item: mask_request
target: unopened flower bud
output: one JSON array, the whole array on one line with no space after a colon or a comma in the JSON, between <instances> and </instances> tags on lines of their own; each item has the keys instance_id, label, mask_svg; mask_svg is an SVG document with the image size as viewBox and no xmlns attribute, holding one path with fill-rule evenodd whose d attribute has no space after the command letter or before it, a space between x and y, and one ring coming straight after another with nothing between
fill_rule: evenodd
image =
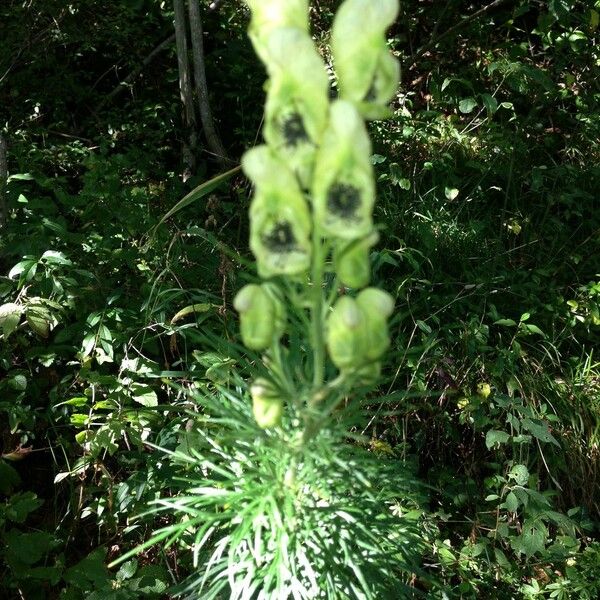
<instances>
[{"instance_id":1,"label":"unopened flower bud","mask_svg":"<svg viewBox=\"0 0 600 600\"><path fill-rule=\"evenodd\" d=\"M283 412L283 400L277 393L272 384L265 379L259 378L252 385L250 389L253 405L253 414L256 421L260 428L265 429L272 428L280 424Z\"/></svg>"},{"instance_id":2,"label":"unopened flower bud","mask_svg":"<svg viewBox=\"0 0 600 600\"><path fill-rule=\"evenodd\" d=\"M275 333L275 315L276 311L274 301L260 285L250 284L240 290L233 301L234 307L240 314L240 330L242 339L246 347L253 350L264 350L272 344Z\"/></svg>"},{"instance_id":3,"label":"unopened flower bud","mask_svg":"<svg viewBox=\"0 0 600 600\"><path fill-rule=\"evenodd\" d=\"M337 301L328 318L326 338L328 350L332 361L338 369L343 370L354 368L364 363L365 337L365 323L363 314L355 299L348 296L343 296Z\"/></svg>"},{"instance_id":4,"label":"unopened flower bud","mask_svg":"<svg viewBox=\"0 0 600 600\"><path fill-rule=\"evenodd\" d=\"M394 305L394 300L389 294L377 288L367 288L358 294L356 301L358 305L361 309L366 323L366 338L365 355L368 360L376 360L380 359L389 347L390 343L387 321L388 317L392 314Z\"/></svg>"},{"instance_id":5,"label":"unopened flower bud","mask_svg":"<svg viewBox=\"0 0 600 600\"><path fill-rule=\"evenodd\" d=\"M350 242L339 242L334 251L334 258L335 270L338 278L343 285L353 288L359 289L369 284L371 271L369 257L371 248L378 240L378 236L377 232L373 232L360 240L354 240Z\"/></svg>"},{"instance_id":6,"label":"unopened flower bud","mask_svg":"<svg viewBox=\"0 0 600 600\"><path fill-rule=\"evenodd\" d=\"M397 89L400 73L399 63L390 53L387 47L385 32L396 19L399 8L398 0L345 0L337 12L332 29L331 46L342 99L349 100L356 104L365 118L383 118L389 113L387 105L394 95Z\"/></svg>"},{"instance_id":7,"label":"unopened flower bud","mask_svg":"<svg viewBox=\"0 0 600 600\"><path fill-rule=\"evenodd\" d=\"M283 27L293 27L307 33L309 29L309 23L308 0L245 0L251 10L252 16L248 33L256 52L263 62L269 63L269 56L267 45L267 41L270 33L275 29Z\"/></svg>"}]
</instances>

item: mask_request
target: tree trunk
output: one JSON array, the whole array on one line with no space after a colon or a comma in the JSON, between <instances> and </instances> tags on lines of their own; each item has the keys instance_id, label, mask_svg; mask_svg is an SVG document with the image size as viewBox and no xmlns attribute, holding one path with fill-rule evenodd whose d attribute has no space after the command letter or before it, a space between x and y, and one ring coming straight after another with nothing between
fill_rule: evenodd
<instances>
[{"instance_id":1,"label":"tree trunk","mask_svg":"<svg viewBox=\"0 0 600 600\"><path fill-rule=\"evenodd\" d=\"M0 230L5 227L8 217L8 212L6 198L6 185L8 177L7 152L7 142L2 132L0 130Z\"/></svg>"},{"instance_id":2,"label":"tree trunk","mask_svg":"<svg viewBox=\"0 0 600 600\"><path fill-rule=\"evenodd\" d=\"M202 125L208 146L219 162L223 164L227 161L227 155L216 129L212 114L208 96L208 90L205 69L205 63L203 43L203 29L198 0L188 0L189 17L190 23L193 58L195 87L197 96L200 116Z\"/></svg>"},{"instance_id":3,"label":"tree trunk","mask_svg":"<svg viewBox=\"0 0 600 600\"><path fill-rule=\"evenodd\" d=\"M187 42L186 19L184 0L173 0L175 17L175 31L179 77L180 95L183 107L182 112L182 117L184 130L182 156L183 160L183 171L182 178L184 182L191 177L195 169L197 138L197 127L193 99L193 95Z\"/></svg>"}]
</instances>

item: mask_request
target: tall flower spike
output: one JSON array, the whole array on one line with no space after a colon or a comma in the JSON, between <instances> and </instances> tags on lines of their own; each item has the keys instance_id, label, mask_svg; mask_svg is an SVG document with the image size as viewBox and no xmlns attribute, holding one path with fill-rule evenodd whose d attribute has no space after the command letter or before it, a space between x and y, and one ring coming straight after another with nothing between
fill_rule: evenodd
<instances>
[{"instance_id":1,"label":"tall flower spike","mask_svg":"<svg viewBox=\"0 0 600 600\"><path fill-rule=\"evenodd\" d=\"M349 102L339 100L331 105L330 123L323 137L322 145L317 154L313 186L313 196L315 219L326 234L345 239L354 239L363 237L371 233L373 227L372 218L372 211L375 199L375 189L373 168L371 162L371 144L363 121L356 108Z\"/></svg>"},{"instance_id":2,"label":"tall flower spike","mask_svg":"<svg viewBox=\"0 0 600 600\"><path fill-rule=\"evenodd\" d=\"M306 271L310 266L311 246L310 240L311 222L309 210L296 179L284 162L280 159L266 146L259 146L247 152L242 159L243 170L255 185L255 193L250 209L250 247L256 258L259 275L265 279L278 274L287 275L295 275Z\"/></svg>"},{"instance_id":3,"label":"tall flower spike","mask_svg":"<svg viewBox=\"0 0 600 600\"><path fill-rule=\"evenodd\" d=\"M386 42L385 32L397 17L399 8L398 0L345 0L336 15L332 30L331 44L335 67L338 77L341 98L355 102L365 118L374 119L383 118L390 114L387 105L393 97L397 89L400 73L399 63L389 52Z\"/></svg>"},{"instance_id":4,"label":"tall flower spike","mask_svg":"<svg viewBox=\"0 0 600 600\"><path fill-rule=\"evenodd\" d=\"M245 0L251 10L252 17L248 33L256 52L264 63L268 62L267 40L271 30L282 27L293 27L308 33L309 28L308 7L308 0Z\"/></svg>"},{"instance_id":5,"label":"tall flower spike","mask_svg":"<svg viewBox=\"0 0 600 600\"><path fill-rule=\"evenodd\" d=\"M316 148L320 141L326 126L329 103L329 79L322 60L308 34L302 30L291 28L279 28L270 33L267 43L268 52L267 67L270 77L267 87L264 134L265 139L298 175L303 185L308 186L311 177Z\"/></svg>"}]
</instances>

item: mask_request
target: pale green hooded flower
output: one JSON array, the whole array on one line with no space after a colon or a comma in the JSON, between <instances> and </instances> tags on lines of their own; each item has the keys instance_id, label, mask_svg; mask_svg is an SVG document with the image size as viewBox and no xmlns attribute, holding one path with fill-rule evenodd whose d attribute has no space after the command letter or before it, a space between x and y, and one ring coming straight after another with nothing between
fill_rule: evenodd
<instances>
[{"instance_id":1,"label":"pale green hooded flower","mask_svg":"<svg viewBox=\"0 0 600 600\"><path fill-rule=\"evenodd\" d=\"M366 338L366 325L363 313L355 299L349 296L343 296L337 301L327 319L326 341L330 358L336 367L342 371L356 368L364 365L364 350Z\"/></svg>"},{"instance_id":2,"label":"pale green hooded flower","mask_svg":"<svg viewBox=\"0 0 600 600\"><path fill-rule=\"evenodd\" d=\"M333 363L342 371L355 370L365 377L374 375L381 366L375 363L383 356L390 344L387 321L393 310L394 302L391 296L385 292L376 288L367 288L358 294L356 299L344 295L337 301L328 317L326 338L329 355Z\"/></svg>"},{"instance_id":3,"label":"pale green hooded flower","mask_svg":"<svg viewBox=\"0 0 600 600\"><path fill-rule=\"evenodd\" d=\"M268 143L298 175L303 185L308 185L312 171L316 148L320 142L326 125L329 105L329 79L322 60L316 49L312 40L306 32L292 28L281 28L272 31L267 42L268 52L267 67L270 77L268 84L265 111L264 137Z\"/></svg>"},{"instance_id":4,"label":"pale green hooded flower","mask_svg":"<svg viewBox=\"0 0 600 600\"><path fill-rule=\"evenodd\" d=\"M356 103L364 117L371 119L382 118L389 115L388 104L396 92L400 75L399 63L390 53L387 47L385 32L395 20L399 9L398 0L345 0L337 12L332 28L331 45L341 98Z\"/></svg>"},{"instance_id":5,"label":"pale green hooded flower","mask_svg":"<svg viewBox=\"0 0 600 600\"><path fill-rule=\"evenodd\" d=\"M250 284L245 286L239 291L234 299L233 305L240 315L240 333L245 346L250 349L259 351L267 349L273 342L281 336L285 328L286 315L285 308L273 286L269 284Z\"/></svg>"},{"instance_id":6,"label":"pale green hooded flower","mask_svg":"<svg viewBox=\"0 0 600 600\"><path fill-rule=\"evenodd\" d=\"M331 105L330 122L317 155L313 184L313 196L315 221L327 235L347 239L354 239L366 236L373 230L372 212L375 199L375 189L373 168L371 162L371 143L363 121L356 108L349 102L339 100Z\"/></svg>"},{"instance_id":7,"label":"pale green hooded flower","mask_svg":"<svg viewBox=\"0 0 600 600\"><path fill-rule=\"evenodd\" d=\"M247 152L242 159L243 170L256 186L250 209L250 247L256 258L259 275L265 279L278 274L287 275L296 275L304 272L309 268L311 252L310 234L311 230L311 222L309 210L296 179L284 162L280 159L266 146L259 146Z\"/></svg>"},{"instance_id":8,"label":"pale green hooded flower","mask_svg":"<svg viewBox=\"0 0 600 600\"><path fill-rule=\"evenodd\" d=\"M305 32L309 32L309 17L308 0L245 0L251 10L252 16L248 33L256 52L263 62L268 63L267 39L272 30L283 27L293 27Z\"/></svg>"},{"instance_id":9,"label":"pale green hooded flower","mask_svg":"<svg viewBox=\"0 0 600 600\"><path fill-rule=\"evenodd\" d=\"M379 360L389 347L390 343L387 321L389 316L392 314L394 306L394 300L388 293L380 289L371 287L365 289L358 294L356 301L363 313L366 325L366 334L365 357L370 361Z\"/></svg>"},{"instance_id":10,"label":"pale green hooded flower","mask_svg":"<svg viewBox=\"0 0 600 600\"><path fill-rule=\"evenodd\" d=\"M377 232L373 231L366 237L348 242L339 241L334 250L334 260L335 270L338 278L344 286L359 289L369 284L371 272L370 263L370 253L371 247L377 243L379 237Z\"/></svg>"}]
</instances>

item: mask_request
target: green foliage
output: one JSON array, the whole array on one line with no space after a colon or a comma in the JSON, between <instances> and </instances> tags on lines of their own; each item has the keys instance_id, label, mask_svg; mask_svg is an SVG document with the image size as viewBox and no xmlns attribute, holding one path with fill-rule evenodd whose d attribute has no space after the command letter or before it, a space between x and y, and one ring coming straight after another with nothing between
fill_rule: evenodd
<instances>
[{"instance_id":1,"label":"green foliage","mask_svg":"<svg viewBox=\"0 0 600 600\"><path fill-rule=\"evenodd\" d=\"M600 413L598 193L598 3L575 0L503 3L471 20L478 5L402 1L400 15L385 34L365 36L368 13L356 23L339 21L334 39L329 34L339 2L313 1L308 24L302 1L302 28L310 30L319 50L310 59L346 73L331 85L347 99L363 93L367 73L380 72L363 115L383 109L388 72L378 59L392 51L404 67L389 121L367 124L373 147L359 156L336 156L321 171L375 172L378 192L372 221L381 225L359 238L333 241L323 279L334 299L338 286L387 288L397 301L388 326L389 348L339 397L325 397L330 416L298 459L301 393L313 380L313 354L305 336L311 328L298 284L275 281L275 317L268 331L286 350L263 366L258 352L239 346L233 299L255 274L248 252L248 187L237 166L219 175L207 153L200 152L197 172L187 184L179 182L180 112L174 44L166 47L116 97L107 95L172 32L172 6L144 0L47 2L0 5L0 127L8 143L7 222L0 235L0 596L33 598L129 598L192 597L207 575L202 594L230 597L232 584L223 578L230 547L241 571L274 588L282 571L309 593L316 587L333 597L530 598L597 598L599 578L600 462L598 427ZM210 100L231 157L256 144L263 114L265 73L246 34L251 12L242 3L222 2L215 11L202 1ZM280 86L270 103L270 126L286 116L284 100L293 99L304 115L309 95L328 105L323 77L282 76L294 56L272 57L268 73ZM117 568L105 566L152 537L158 529L165 539ZM313 162L309 143L286 161L300 172ZM307 116L314 137L325 122L319 110ZM331 148L350 130L346 121L331 133ZM241 577L235 593L252 597L251 580ZM262 407L253 405L251 381L261 384ZM362 331L354 351L363 358L368 341ZM359 63L350 56L354 41L363 48ZM337 370L329 363L323 377L335 382ZM252 572L259 549L264 561ZM331 224L343 236L346 224ZM257 42L267 57L266 39Z\"/></svg>"}]
</instances>

